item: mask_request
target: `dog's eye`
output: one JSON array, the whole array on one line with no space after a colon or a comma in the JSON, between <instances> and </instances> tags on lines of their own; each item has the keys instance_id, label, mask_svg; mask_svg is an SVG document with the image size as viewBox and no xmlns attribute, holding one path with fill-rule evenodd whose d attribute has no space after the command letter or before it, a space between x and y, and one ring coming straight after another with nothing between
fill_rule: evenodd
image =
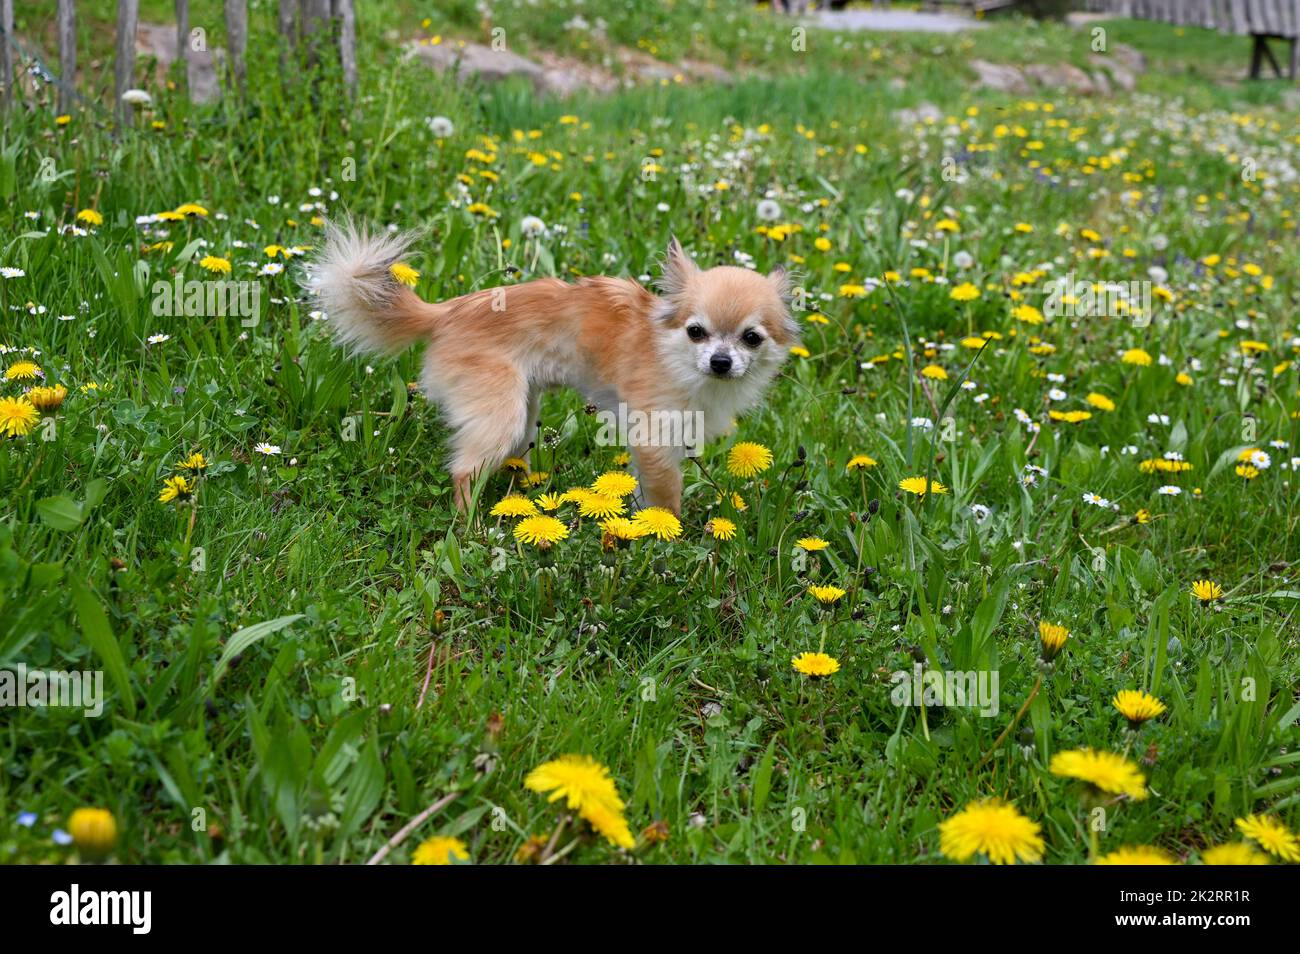
<instances>
[{"instance_id":1,"label":"dog's eye","mask_svg":"<svg viewBox=\"0 0 1300 954\"><path fill-rule=\"evenodd\" d=\"M755 348L763 343L763 336L754 330L750 329L745 332L742 336L743 343L749 347Z\"/></svg>"},{"instance_id":2,"label":"dog's eye","mask_svg":"<svg viewBox=\"0 0 1300 954\"><path fill-rule=\"evenodd\" d=\"M690 340L698 342L704 340L707 336L707 331L700 325L694 324L687 326L686 330Z\"/></svg>"}]
</instances>

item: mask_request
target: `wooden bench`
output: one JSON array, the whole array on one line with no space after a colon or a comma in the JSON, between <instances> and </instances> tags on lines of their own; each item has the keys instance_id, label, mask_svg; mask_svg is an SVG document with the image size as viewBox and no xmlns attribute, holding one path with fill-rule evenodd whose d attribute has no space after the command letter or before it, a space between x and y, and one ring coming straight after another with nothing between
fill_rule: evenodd
<instances>
[{"instance_id":1,"label":"wooden bench","mask_svg":"<svg viewBox=\"0 0 1300 954\"><path fill-rule=\"evenodd\" d=\"M1087 0L1087 10L1126 18L1151 20L1180 25L1200 27L1238 35L1250 35L1253 39L1250 78L1259 78L1266 59L1276 75L1282 77L1282 69L1269 46L1270 40L1281 40L1290 43L1288 77L1294 81L1300 70L1300 0Z\"/></svg>"}]
</instances>

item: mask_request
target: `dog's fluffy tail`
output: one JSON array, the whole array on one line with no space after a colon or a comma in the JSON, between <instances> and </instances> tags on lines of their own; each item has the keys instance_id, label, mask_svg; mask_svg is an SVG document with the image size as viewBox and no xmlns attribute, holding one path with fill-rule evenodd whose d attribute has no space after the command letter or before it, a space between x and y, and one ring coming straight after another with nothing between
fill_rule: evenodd
<instances>
[{"instance_id":1,"label":"dog's fluffy tail","mask_svg":"<svg viewBox=\"0 0 1300 954\"><path fill-rule=\"evenodd\" d=\"M391 354L403 350L422 338L429 338L435 330L441 311L440 306L425 302L393 275L392 266L401 263L414 237L411 233L370 234L349 220L327 225L324 244L307 273L304 284L319 308L324 312L338 342L352 351Z\"/></svg>"}]
</instances>

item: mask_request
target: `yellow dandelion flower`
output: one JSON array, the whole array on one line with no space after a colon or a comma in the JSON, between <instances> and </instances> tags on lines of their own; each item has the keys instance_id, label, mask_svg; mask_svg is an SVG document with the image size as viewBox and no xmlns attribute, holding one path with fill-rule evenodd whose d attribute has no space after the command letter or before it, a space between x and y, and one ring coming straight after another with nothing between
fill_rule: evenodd
<instances>
[{"instance_id":1,"label":"yellow dandelion flower","mask_svg":"<svg viewBox=\"0 0 1300 954\"><path fill-rule=\"evenodd\" d=\"M963 863L978 854L994 864L1013 864L1018 861L1037 862L1042 858L1044 845L1039 824L1024 816L1013 806L995 799L967 804L965 809L940 823L940 851L949 858Z\"/></svg>"},{"instance_id":2,"label":"yellow dandelion flower","mask_svg":"<svg viewBox=\"0 0 1300 954\"><path fill-rule=\"evenodd\" d=\"M928 491L937 494L947 494L949 489L938 481L930 481L927 488L927 479L923 476L917 476L904 479L899 482L899 489L923 498Z\"/></svg>"},{"instance_id":3,"label":"yellow dandelion flower","mask_svg":"<svg viewBox=\"0 0 1300 954\"><path fill-rule=\"evenodd\" d=\"M1143 367L1147 367L1151 365L1153 360L1150 354L1145 350L1138 348L1134 348L1125 351L1121 357L1122 363Z\"/></svg>"},{"instance_id":4,"label":"yellow dandelion flower","mask_svg":"<svg viewBox=\"0 0 1300 954\"><path fill-rule=\"evenodd\" d=\"M1253 841L1270 854L1289 862L1300 862L1300 839L1283 824L1269 816L1252 814L1235 820L1236 826L1241 833Z\"/></svg>"},{"instance_id":5,"label":"yellow dandelion flower","mask_svg":"<svg viewBox=\"0 0 1300 954\"><path fill-rule=\"evenodd\" d=\"M614 541L626 542L638 539L646 535L647 531L643 524L638 523L631 519L624 517L613 517L602 521L600 525L604 533Z\"/></svg>"},{"instance_id":6,"label":"yellow dandelion flower","mask_svg":"<svg viewBox=\"0 0 1300 954\"><path fill-rule=\"evenodd\" d=\"M592 829L613 845L620 848L631 849L635 847L635 842L627 822L622 812L603 802L592 802L580 811L580 815L591 825Z\"/></svg>"},{"instance_id":7,"label":"yellow dandelion flower","mask_svg":"<svg viewBox=\"0 0 1300 954\"><path fill-rule=\"evenodd\" d=\"M1201 603L1208 603L1220 599L1223 595L1222 586L1216 582L1206 579L1194 581L1191 585L1191 592Z\"/></svg>"},{"instance_id":8,"label":"yellow dandelion flower","mask_svg":"<svg viewBox=\"0 0 1300 954\"><path fill-rule=\"evenodd\" d=\"M420 277L419 271L404 263L398 262L391 265L389 271L393 278L401 284L412 288L416 286Z\"/></svg>"},{"instance_id":9,"label":"yellow dandelion flower","mask_svg":"<svg viewBox=\"0 0 1300 954\"><path fill-rule=\"evenodd\" d=\"M1173 865L1177 863L1175 859L1163 850L1153 846L1123 846L1096 859L1095 864L1100 865L1120 865L1124 866L1141 865L1147 866L1160 865Z\"/></svg>"},{"instance_id":10,"label":"yellow dandelion flower","mask_svg":"<svg viewBox=\"0 0 1300 954\"><path fill-rule=\"evenodd\" d=\"M544 511L551 512L557 510L564 502L561 494L553 493L545 493L536 498L535 503L537 507Z\"/></svg>"},{"instance_id":11,"label":"yellow dandelion flower","mask_svg":"<svg viewBox=\"0 0 1300 954\"><path fill-rule=\"evenodd\" d=\"M445 836L434 836L422 842L413 853L412 865L451 865L469 860L468 849L464 842L457 838Z\"/></svg>"},{"instance_id":12,"label":"yellow dandelion flower","mask_svg":"<svg viewBox=\"0 0 1300 954\"><path fill-rule=\"evenodd\" d=\"M813 552L820 551L826 549L829 545L828 541L817 537L805 537L796 540L796 546L806 551Z\"/></svg>"},{"instance_id":13,"label":"yellow dandelion flower","mask_svg":"<svg viewBox=\"0 0 1300 954\"><path fill-rule=\"evenodd\" d=\"M638 511L631 521L644 531L645 535L653 536L660 540L669 541L677 539L682 531L682 526L677 516L667 509L659 507L651 507Z\"/></svg>"},{"instance_id":14,"label":"yellow dandelion flower","mask_svg":"<svg viewBox=\"0 0 1300 954\"><path fill-rule=\"evenodd\" d=\"M1099 393L1094 392L1088 394L1086 398L1088 404L1100 410L1110 412L1116 410L1116 403L1108 397Z\"/></svg>"},{"instance_id":15,"label":"yellow dandelion flower","mask_svg":"<svg viewBox=\"0 0 1300 954\"><path fill-rule=\"evenodd\" d=\"M1251 865L1267 865L1271 863L1269 856L1257 850L1247 842L1231 842L1205 849L1201 854L1201 860L1206 865L1228 865L1232 866Z\"/></svg>"},{"instance_id":16,"label":"yellow dandelion flower","mask_svg":"<svg viewBox=\"0 0 1300 954\"><path fill-rule=\"evenodd\" d=\"M93 209L82 209L76 215L76 220L91 226L101 226L104 220L102 214Z\"/></svg>"},{"instance_id":17,"label":"yellow dandelion flower","mask_svg":"<svg viewBox=\"0 0 1300 954\"><path fill-rule=\"evenodd\" d=\"M1059 653L1066 643L1069 636L1069 630L1064 626L1046 621L1040 621L1039 625L1040 641L1042 646L1044 659L1050 661Z\"/></svg>"},{"instance_id":18,"label":"yellow dandelion flower","mask_svg":"<svg viewBox=\"0 0 1300 954\"><path fill-rule=\"evenodd\" d=\"M1112 704L1134 729L1139 728L1144 722L1165 712L1167 707L1161 700L1141 690L1120 690L1112 700Z\"/></svg>"},{"instance_id":19,"label":"yellow dandelion flower","mask_svg":"<svg viewBox=\"0 0 1300 954\"><path fill-rule=\"evenodd\" d=\"M513 531L515 538L521 542L537 546L542 549L547 549L555 543L566 538L570 534L566 524L554 517L543 515L527 516L517 524Z\"/></svg>"},{"instance_id":20,"label":"yellow dandelion flower","mask_svg":"<svg viewBox=\"0 0 1300 954\"><path fill-rule=\"evenodd\" d=\"M752 442L741 442L734 445L729 452L726 465L728 472L734 477L749 479L768 469L773 461L773 453L764 445Z\"/></svg>"},{"instance_id":21,"label":"yellow dandelion flower","mask_svg":"<svg viewBox=\"0 0 1300 954\"><path fill-rule=\"evenodd\" d=\"M636 477L623 471L609 471L599 476L593 483L591 488L594 493L620 498L628 496L636 491L638 484Z\"/></svg>"},{"instance_id":22,"label":"yellow dandelion flower","mask_svg":"<svg viewBox=\"0 0 1300 954\"><path fill-rule=\"evenodd\" d=\"M623 515L626 511L626 506L623 500L616 496L594 492L584 496L578 503L580 514L585 517L603 519Z\"/></svg>"},{"instance_id":23,"label":"yellow dandelion flower","mask_svg":"<svg viewBox=\"0 0 1300 954\"><path fill-rule=\"evenodd\" d=\"M873 458L864 454L860 454L852 456L845 467L850 471L855 471L867 469L877 466L877 461Z\"/></svg>"},{"instance_id":24,"label":"yellow dandelion flower","mask_svg":"<svg viewBox=\"0 0 1300 954\"><path fill-rule=\"evenodd\" d=\"M60 384L52 387L33 387L24 394L36 409L43 412L57 410L63 404L68 392L64 385Z\"/></svg>"},{"instance_id":25,"label":"yellow dandelion flower","mask_svg":"<svg viewBox=\"0 0 1300 954\"><path fill-rule=\"evenodd\" d=\"M706 524L705 529L714 539L722 541L731 541L736 535L736 524L727 518L719 517L714 517Z\"/></svg>"},{"instance_id":26,"label":"yellow dandelion flower","mask_svg":"<svg viewBox=\"0 0 1300 954\"><path fill-rule=\"evenodd\" d=\"M1080 423L1091 419L1092 415L1091 412L1080 410L1061 411L1052 409L1048 413L1051 420L1067 423Z\"/></svg>"},{"instance_id":27,"label":"yellow dandelion flower","mask_svg":"<svg viewBox=\"0 0 1300 954\"><path fill-rule=\"evenodd\" d=\"M158 498L160 502L166 503L174 501L185 502L193 496L196 486L193 480L180 476L174 476L166 479Z\"/></svg>"},{"instance_id":28,"label":"yellow dandelion flower","mask_svg":"<svg viewBox=\"0 0 1300 954\"><path fill-rule=\"evenodd\" d=\"M518 494L510 494L499 501L490 509L490 516L513 518L537 515L538 511L536 506L531 500Z\"/></svg>"},{"instance_id":29,"label":"yellow dandelion flower","mask_svg":"<svg viewBox=\"0 0 1300 954\"><path fill-rule=\"evenodd\" d=\"M824 605L832 605L846 595L846 591L838 587L831 585L810 585L807 592L814 597L818 602Z\"/></svg>"},{"instance_id":30,"label":"yellow dandelion flower","mask_svg":"<svg viewBox=\"0 0 1300 954\"><path fill-rule=\"evenodd\" d=\"M804 652L792 658L792 667L798 672L804 675L816 678L825 677L839 671L840 665L838 661L825 653L817 652Z\"/></svg>"},{"instance_id":31,"label":"yellow dandelion flower","mask_svg":"<svg viewBox=\"0 0 1300 954\"><path fill-rule=\"evenodd\" d=\"M232 269L231 264L229 260L221 257L211 255L207 255L202 258L199 263L200 267L210 272L217 274L230 274Z\"/></svg>"},{"instance_id":32,"label":"yellow dandelion flower","mask_svg":"<svg viewBox=\"0 0 1300 954\"><path fill-rule=\"evenodd\" d=\"M943 381L948 380L948 374L944 368L938 365L930 364L923 368L920 372L922 376L929 379Z\"/></svg>"},{"instance_id":33,"label":"yellow dandelion flower","mask_svg":"<svg viewBox=\"0 0 1300 954\"><path fill-rule=\"evenodd\" d=\"M16 362L5 369L5 377L6 381L31 382L36 380L41 376L42 372L39 366L33 362L25 360Z\"/></svg>"},{"instance_id":34,"label":"yellow dandelion flower","mask_svg":"<svg viewBox=\"0 0 1300 954\"><path fill-rule=\"evenodd\" d=\"M1127 795L1135 800L1146 799L1147 793L1144 776L1133 763L1121 755L1089 748L1056 753L1051 760L1049 769L1053 775L1080 780L1099 792L1115 795Z\"/></svg>"},{"instance_id":35,"label":"yellow dandelion flower","mask_svg":"<svg viewBox=\"0 0 1300 954\"><path fill-rule=\"evenodd\" d=\"M960 302L967 302L972 301L981 297L981 293L978 287L969 282L964 282L951 289L949 296L952 300Z\"/></svg>"},{"instance_id":36,"label":"yellow dandelion flower","mask_svg":"<svg viewBox=\"0 0 1300 954\"><path fill-rule=\"evenodd\" d=\"M14 437L26 435L39 420L39 413L33 404L24 395L17 398L0 398L0 435Z\"/></svg>"},{"instance_id":37,"label":"yellow dandelion flower","mask_svg":"<svg viewBox=\"0 0 1300 954\"><path fill-rule=\"evenodd\" d=\"M539 765L529 773L524 782L526 788L537 793L549 793L548 803L564 799L569 810L576 810L603 835L623 847L630 847L630 831L624 840L613 819L621 818L624 806L608 768L589 756L569 754Z\"/></svg>"}]
</instances>

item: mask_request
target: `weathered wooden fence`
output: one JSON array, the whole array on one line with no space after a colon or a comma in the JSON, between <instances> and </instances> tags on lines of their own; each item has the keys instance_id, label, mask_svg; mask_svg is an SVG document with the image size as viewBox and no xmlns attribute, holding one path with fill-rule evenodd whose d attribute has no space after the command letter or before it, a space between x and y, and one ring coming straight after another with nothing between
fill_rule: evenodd
<instances>
[{"instance_id":1,"label":"weathered wooden fence","mask_svg":"<svg viewBox=\"0 0 1300 954\"><path fill-rule=\"evenodd\" d=\"M357 84L356 21L354 0L279 0L275 26L290 52L301 48L311 63L319 62L329 46L336 45L347 94L355 93ZM136 44L139 25L139 0L117 0L114 69L116 104L120 119L129 124L133 112L122 95L136 86ZM224 0L223 16L226 36L225 83L229 94L238 96L244 92L247 79L247 52L249 29L247 0ZM77 66L76 28L77 20L75 0L57 0L57 21L59 110L66 113L72 108ZM206 51L206 30L192 22L188 0L175 0L176 32L176 59L182 64L187 86L193 81L193 54ZM0 0L0 106L7 106L13 98L16 40L14 33L14 0Z\"/></svg>"},{"instance_id":2,"label":"weathered wooden fence","mask_svg":"<svg viewBox=\"0 0 1300 954\"><path fill-rule=\"evenodd\" d=\"M1200 27L1254 38L1251 69L1251 77L1259 77L1264 60L1268 60L1277 76L1283 72L1268 45L1268 40L1284 40L1290 43L1289 77L1294 80L1300 67L1300 0L1086 0L1087 10L1129 18L1153 20L1179 25Z\"/></svg>"}]
</instances>

